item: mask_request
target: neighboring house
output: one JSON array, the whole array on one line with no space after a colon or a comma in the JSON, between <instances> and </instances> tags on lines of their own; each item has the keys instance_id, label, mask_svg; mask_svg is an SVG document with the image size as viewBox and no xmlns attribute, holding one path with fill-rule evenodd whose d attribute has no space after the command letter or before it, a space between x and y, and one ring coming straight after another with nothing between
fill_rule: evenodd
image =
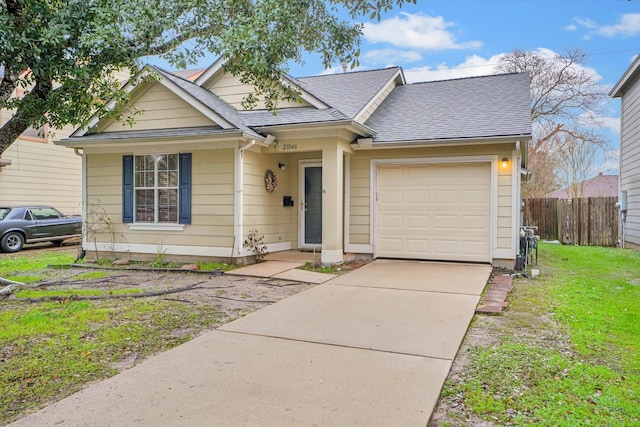
<instances>
[{"instance_id":1,"label":"neighboring house","mask_svg":"<svg viewBox=\"0 0 640 427\"><path fill-rule=\"evenodd\" d=\"M577 184L577 187L582 187L582 193L581 197L585 198L594 197L617 197L619 192L619 179L618 175L604 175L600 172L597 176L589 179ZM571 187L566 187L549 193L544 196L546 198L571 199L574 193Z\"/></svg>"},{"instance_id":2,"label":"neighboring house","mask_svg":"<svg viewBox=\"0 0 640 427\"><path fill-rule=\"evenodd\" d=\"M242 111L241 99L253 90L226 72L220 59L192 82L157 68L158 81L129 85L132 106L143 111L131 128L123 121L94 119L59 144L82 150L85 170L84 191L88 206L99 204L109 216L112 229L84 242L86 249L150 258L161 252L174 259L182 256L241 260L251 253L242 245L251 229L263 236L270 252L295 249L320 251L323 264L341 262L345 252L368 254L378 257L456 261L491 262L512 267L517 252L520 211L520 178L531 130L529 74L509 74L407 85L401 67L286 80L301 90L301 102L281 102L276 116L259 104L256 110Z\"/></svg>"},{"instance_id":3,"label":"neighboring house","mask_svg":"<svg viewBox=\"0 0 640 427\"><path fill-rule=\"evenodd\" d=\"M0 157L0 206L12 206L37 204L52 205L66 214L82 214L82 159L72 151L53 144L53 138L66 138L73 129L51 130L47 125L39 129L28 128ZM0 110L0 126L8 121L12 115L12 111ZM18 88L14 96L22 96L22 89Z\"/></svg>"},{"instance_id":4,"label":"neighboring house","mask_svg":"<svg viewBox=\"0 0 640 427\"><path fill-rule=\"evenodd\" d=\"M609 93L611 97L621 99L620 152L620 180L621 240L621 246L640 250L640 169L639 165L640 157L640 56L639 54Z\"/></svg>"}]
</instances>

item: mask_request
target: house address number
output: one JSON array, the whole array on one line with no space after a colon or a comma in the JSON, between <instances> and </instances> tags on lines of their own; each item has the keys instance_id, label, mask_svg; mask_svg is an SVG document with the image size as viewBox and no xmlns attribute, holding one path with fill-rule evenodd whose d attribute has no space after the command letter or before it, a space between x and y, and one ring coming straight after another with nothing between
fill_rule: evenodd
<instances>
[{"instance_id":1,"label":"house address number","mask_svg":"<svg viewBox=\"0 0 640 427\"><path fill-rule=\"evenodd\" d=\"M298 148L297 144L293 144L287 143L285 144L283 144L283 151L297 150Z\"/></svg>"}]
</instances>

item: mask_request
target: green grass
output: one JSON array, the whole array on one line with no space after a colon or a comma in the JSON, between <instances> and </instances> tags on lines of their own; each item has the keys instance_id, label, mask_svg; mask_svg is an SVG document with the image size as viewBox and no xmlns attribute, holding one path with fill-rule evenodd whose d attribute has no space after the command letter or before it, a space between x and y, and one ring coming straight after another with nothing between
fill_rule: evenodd
<instances>
[{"instance_id":1,"label":"green grass","mask_svg":"<svg viewBox=\"0 0 640 427\"><path fill-rule=\"evenodd\" d=\"M142 292L140 289L134 288L132 289L123 289L104 291L93 289L57 290L34 290L30 289L26 290L20 290L14 293L15 298L39 298L56 296L57 297L70 297L75 295L80 296L94 296L117 295L125 295L138 294Z\"/></svg>"},{"instance_id":2,"label":"green grass","mask_svg":"<svg viewBox=\"0 0 640 427\"><path fill-rule=\"evenodd\" d=\"M20 304L9 301L0 301L0 359L3 360L0 371L0 425L4 425L24 410L70 394L89 382L109 377L117 372L117 362L129 358L141 358L152 353L170 348L190 339L191 333L217 325L223 316L212 307L190 306L170 301L145 299L141 300L113 300L40 303L36 305ZM175 334L186 326L191 325L188 333Z\"/></svg>"},{"instance_id":3,"label":"green grass","mask_svg":"<svg viewBox=\"0 0 640 427\"><path fill-rule=\"evenodd\" d=\"M37 251L37 253L29 254L25 254L21 253L8 255L3 256L0 266L0 276L5 278L18 275L23 272L31 272L46 268L50 264L70 264L75 260L75 256L68 253L57 251L47 252Z\"/></svg>"},{"instance_id":4,"label":"green grass","mask_svg":"<svg viewBox=\"0 0 640 427\"><path fill-rule=\"evenodd\" d=\"M108 276L107 272L97 271L95 272L89 272L81 273L73 277L73 280L91 280L103 278Z\"/></svg>"},{"instance_id":5,"label":"green grass","mask_svg":"<svg viewBox=\"0 0 640 427\"><path fill-rule=\"evenodd\" d=\"M492 347L478 346L472 348L470 360L459 380L447 381L442 398L461 398L467 410L479 417L501 424L532 424L544 426L573 425L598 425L617 426L640 425L640 273L640 253L609 248L567 246L543 244L540 249L540 267L543 274L535 281L516 281L516 289L510 299L511 310L497 321L495 331L501 343Z\"/></svg>"},{"instance_id":6,"label":"green grass","mask_svg":"<svg viewBox=\"0 0 640 427\"><path fill-rule=\"evenodd\" d=\"M236 268L236 266L232 264L230 264L219 262L199 262L198 265L200 270L205 271L213 271L217 270L226 271L231 270Z\"/></svg>"},{"instance_id":7,"label":"green grass","mask_svg":"<svg viewBox=\"0 0 640 427\"><path fill-rule=\"evenodd\" d=\"M333 266L327 266L315 265L314 263L310 262L306 262L304 266L298 268L305 270L329 274L336 274L339 272L338 271L337 267Z\"/></svg>"}]
</instances>

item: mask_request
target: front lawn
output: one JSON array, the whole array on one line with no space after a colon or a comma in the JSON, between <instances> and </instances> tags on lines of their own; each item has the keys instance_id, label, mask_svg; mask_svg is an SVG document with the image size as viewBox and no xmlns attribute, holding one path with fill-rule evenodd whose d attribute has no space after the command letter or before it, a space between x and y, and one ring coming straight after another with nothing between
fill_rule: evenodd
<instances>
[{"instance_id":1,"label":"front lawn","mask_svg":"<svg viewBox=\"0 0 640 427\"><path fill-rule=\"evenodd\" d=\"M539 269L543 272L538 279L514 279L515 288L509 298L509 307L504 316L477 317L468 334L453 371L444 388L441 403L432 423L436 425L465 425L487 421L502 425L522 425L561 426L596 425L619 426L640 425L640 294L640 253L622 249L541 244Z\"/></svg>"},{"instance_id":2,"label":"front lawn","mask_svg":"<svg viewBox=\"0 0 640 427\"><path fill-rule=\"evenodd\" d=\"M30 284L15 289L11 296L0 300L0 426L85 387L89 383L107 378L138 363L150 355L176 346L220 325L312 286L306 283L275 281L265 284L252 279L224 275L184 272L127 270L110 268L103 271L78 267L47 269L48 264L64 265L73 263L76 254L75 249L67 251L35 251L16 254L3 254L0 258L0 276ZM208 264L208 268L224 268L226 265Z\"/></svg>"}]
</instances>

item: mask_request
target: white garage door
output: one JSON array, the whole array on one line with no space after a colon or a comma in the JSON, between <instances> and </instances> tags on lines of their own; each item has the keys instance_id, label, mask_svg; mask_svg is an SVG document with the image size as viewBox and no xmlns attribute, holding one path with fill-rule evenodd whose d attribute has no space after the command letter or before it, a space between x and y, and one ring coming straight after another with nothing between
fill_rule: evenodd
<instances>
[{"instance_id":1,"label":"white garage door","mask_svg":"<svg viewBox=\"0 0 640 427\"><path fill-rule=\"evenodd\" d=\"M485 262L490 261L490 208L491 192L490 163L444 164L379 165L377 179L377 204L376 255L380 257Z\"/></svg>"}]
</instances>

